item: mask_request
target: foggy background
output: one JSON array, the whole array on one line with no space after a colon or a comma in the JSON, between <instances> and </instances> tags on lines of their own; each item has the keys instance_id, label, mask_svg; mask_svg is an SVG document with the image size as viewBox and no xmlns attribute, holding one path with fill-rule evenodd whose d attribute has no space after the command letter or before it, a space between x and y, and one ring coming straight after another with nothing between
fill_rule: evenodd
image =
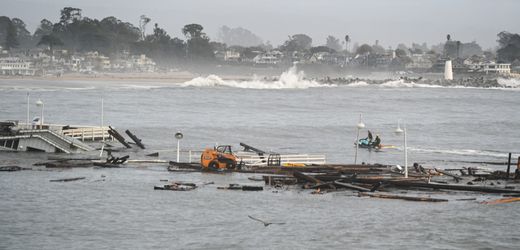
<instances>
[{"instance_id":1,"label":"foggy background","mask_svg":"<svg viewBox=\"0 0 520 250\"><path fill-rule=\"evenodd\" d=\"M241 27L248 29L261 38L275 46L281 44L292 34L303 33L313 37L313 44L323 44L329 34L340 38L349 33L353 43L364 43L373 44L376 39L384 46L391 46L395 48L398 43L426 42L430 45L445 41L447 34L451 34L454 39L465 41L477 41L485 50L496 46L497 33L504 30L515 33L519 32L520 14L520 1L510 0L489 1L483 0L374 0L356 1L334 0L307 1L295 0L265 0L261 1L241 0L228 0L224 1L206 0L177 1L167 0L132 1L124 0L37 0L0 0L0 16L18 17L25 21L29 31L33 32L44 17L55 23L59 20L59 11L64 7L74 7L82 9L84 16L101 19L108 16L113 16L138 26L139 16L144 14L152 19L151 23L157 23L173 36L182 37L181 29L185 24L196 23L203 25L206 33L213 39L218 40L217 32L221 26L226 25L232 28ZM147 33L152 32L152 28L148 28Z\"/></svg>"}]
</instances>

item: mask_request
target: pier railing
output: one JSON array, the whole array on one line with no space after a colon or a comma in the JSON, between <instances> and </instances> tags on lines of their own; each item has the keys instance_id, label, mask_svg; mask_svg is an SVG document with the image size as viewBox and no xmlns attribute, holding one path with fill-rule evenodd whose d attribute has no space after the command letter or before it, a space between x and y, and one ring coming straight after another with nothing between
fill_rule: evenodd
<instances>
[{"instance_id":1,"label":"pier railing","mask_svg":"<svg viewBox=\"0 0 520 250\"><path fill-rule=\"evenodd\" d=\"M80 139L83 141L87 140L89 141L104 140L102 139L110 140L114 141L114 138L108 133L109 127L82 127L80 128L76 128L66 129L62 130L62 134L73 138Z\"/></svg>"},{"instance_id":2,"label":"pier railing","mask_svg":"<svg viewBox=\"0 0 520 250\"><path fill-rule=\"evenodd\" d=\"M240 151L235 153L239 161L246 165L253 166L269 166L269 159L275 155L280 158L279 165L298 164L303 164L307 165L316 164L320 165L322 164L326 164L326 156L323 154L279 154L281 155L267 153L262 156L254 153ZM200 162L200 158L203 151L197 150L180 150L180 159L191 163ZM174 150L164 150L160 152L166 152L175 154L177 152Z\"/></svg>"},{"instance_id":3,"label":"pier railing","mask_svg":"<svg viewBox=\"0 0 520 250\"><path fill-rule=\"evenodd\" d=\"M278 155L274 154L265 154L261 156L257 154L252 154L240 152L236 154L240 161L247 165L262 166L268 166L271 160L272 163L274 157L272 156L276 156L279 160L280 165L297 164L303 164L307 165L316 164L326 164L326 156L319 154L282 154Z\"/></svg>"}]
</instances>

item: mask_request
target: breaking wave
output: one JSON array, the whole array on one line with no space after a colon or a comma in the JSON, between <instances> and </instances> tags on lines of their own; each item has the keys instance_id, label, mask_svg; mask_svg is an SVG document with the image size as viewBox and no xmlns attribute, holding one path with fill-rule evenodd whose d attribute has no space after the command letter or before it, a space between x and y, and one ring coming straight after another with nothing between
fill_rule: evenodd
<instances>
[{"instance_id":1,"label":"breaking wave","mask_svg":"<svg viewBox=\"0 0 520 250\"><path fill-rule=\"evenodd\" d=\"M431 84L424 84L411 82L407 82L403 80L396 80L394 81L390 81L382 83L379 85L380 87L397 88L444 88L443 86Z\"/></svg>"},{"instance_id":2,"label":"breaking wave","mask_svg":"<svg viewBox=\"0 0 520 250\"><path fill-rule=\"evenodd\" d=\"M486 150L464 149L432 149L414 148L410 147L410 150L418 152L432 153L443 154L459 155L468 156L485 156L490 157L503 158L506 153L494 151Z\"/></svg>"},{"instance_id":3,"label":"breaking wave","mask_svg":"<svg viewBox=\"0 0 520 250\"><path fill-rule=\"evenodd\" d=\"M352 87L362 87L369 86L369 84L367 82L363 81L359 81L355 82L347 84L347 86Z\"/></svg>"},{"instance_id":4,"label":"breaking wave","mask_svg":"<svg viewBox=\"0 0 520 250\"><path fill-rule=\"evenodd\" d=\"M280 75L279 79L271 81L255 77L251 80L240 81L234 80L224 80L220 77L216 75L210 75L206 77L198 77L186 82L182 83L181 86L186 87L190 86L199 87L215 87L219 86L249 89L303 89L321 87L330 87L336 85L324 84L320 83L314 80L305 79L305 75L303 71L298 71L295 65Z\"/></svg>"},{"instance_id":5,"label":"breaking wave","mask_svg":"<svg viewBox=\"0 0 520 250\"><path fill-rule=\"evenodd\" d=\"M520 88L520 79L510 78L511 79L499 78L497 80L499 85L503 86L501 87L514 88Z\"/></svg>"}]
</instances>

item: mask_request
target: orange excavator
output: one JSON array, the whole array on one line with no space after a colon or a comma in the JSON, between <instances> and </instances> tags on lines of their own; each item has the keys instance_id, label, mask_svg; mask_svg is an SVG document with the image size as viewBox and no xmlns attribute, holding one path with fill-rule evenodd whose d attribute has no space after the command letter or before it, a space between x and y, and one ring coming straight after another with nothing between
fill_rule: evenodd
<instances>
[{"instance_id":1,"label":"orange excavator","mask_svg":"<svg viewBox=\"0 0 520 250\"><path fill-rule=\"evenodd\" d=\"M233 169L240 168L240 164L237 166L237 161L238 159L233 153L230 145L222 145L214 148L213 149L209 148L205 149L201 156L201 163L202 169L207 170L216 170Z\"/></svg>"}]
</instances>

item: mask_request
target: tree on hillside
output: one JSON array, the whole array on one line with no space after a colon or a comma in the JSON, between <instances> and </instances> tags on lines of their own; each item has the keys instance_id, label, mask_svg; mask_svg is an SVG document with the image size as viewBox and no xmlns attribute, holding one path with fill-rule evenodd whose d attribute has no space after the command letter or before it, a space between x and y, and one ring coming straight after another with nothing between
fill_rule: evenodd
<instances>
[{"instance_id":1,"label":"tree on hillside","mask_svg":"<svg viewBox=\"0 0 520 250\"><path fill-rule=\"evenodd\" d=\"M399 48L395 50L395 53L396 57L403 57L407 56L407 52L404 50Z\"/></svg>"},{"instance_id":2,"label":"tree on hillside","mask_svg":"<svg viewBox=\"0 0 520 250\"><path fill-rule=\"evenodd\" d=\"M186 37L187 39L200 38L206 35L202 32L203 28L200 24L188 24L183 27L182 32Z\"/></svg>"},{"instance_id":3,"label":"tree on hillside","mask_svg":"<svg viewBox=\"0 0 520 250\"><path fill-rule=\"evenodd\" d=\"M326 39L326 47L327 47L335 51L341 51L342 49L342 45L340 44L340 40L335 37L331 35L329 35Z\"/></svg>"},{"instance_id":4,"label":"tree on hillside","mask_svg":"<svg viewBox=\"0 0 520 250\"><path fill-rule=\"evenodd\" d=\"M23 20L22 20L18 18L12 18L11 20L16 30L16 38L19 43L19 47L26 48L32 47L32 37L29 31L27 30L26 25Z\"/></svg>"},{"instance_id":5,"label":"tree on hillside","mask_svg":"<svg viewBox=\"0 0 520 250\"><path fill-rule=\"evenodd\" d=\"M372 53L377 54L385 54L386 50L380 45L379 46L379 42L377 39L374 45L372 45Z\"/></svg>"},{"instance_id":6,"label":"tree on hillside","mask_svg":"<svg viewBox=\"0 0 520 250\"><path fill-rule=\"evenodd\" d=\"M73 23L74 21L81 20L82 18L82 9L70 7L64 7L60 12L60 24L65 25Z\"/></svg>"},{"instance_id":7,"label":"tree on hillside","mask_svg":"<svg viewBox=\"0 0 520 250\"><path fill-rule=\"evenodd\" d=\"M412 59L408 56L407 51L406 51L401 48L399 48L395 50L395 53L396 57L392 59L390 66L395 69L401 69L405 67L408 64L412 62Z\"/></svg>"},{"instance_id":8,"label":"tree on hillside","mask_svg":"<svg viewBox=\"0 0 520 250\"><path fill-rule=\"evenodd\" d=\"M234 28L230 28L226 26L222 26L219 30L217 34L218 39L224 43L231 46L235 45L239 45L245 47L253 46L257 46L263 44L262 39L250 31L241 27Z\"/></svg>"},{"instance_id":9,"label":"tree on hillside","mask_svg":"<svg viewBox=\"0 0 520 250\"><path fill-rule=\"evenodd\" d=\"M38 46L43 45L47 45L49 48L51 60L51 65L52 65L54 54L54 47L56 46L60 46L64 45L62 41L58 38L50 34L51 35L46 35L42 36L40 40L37 45Z\"/></svg>"},{"instance_id":10,"label":"tree on hillside","mask_svg":"<svg viewBox=\"0 0 520 250\"><path fill-rule=\"evenodd\" d=\"M9 50L12 48L16 48L19 44L19 42L17 38L17 33L16 28L11 19L5 16L0 16L0 43L3 47L4 49Z\"/></svg>"},{"instance_id":11,"label":"tree on hillside","mask_svg":"<svg viewBox=\"0 0 520 250\"><path fill-rule=\"evenodd\" d=\"M33 34L33 39L36 41L40 41L43 36L51 34L53 29L53 23L46 19L42 19L40 22L40 24Z\"/></svg>"},{"instance_id":12,"label":"tree on hillside","mask_svg":"<svg viewBox=\"0 0 520 250\"><path fill-rule=\"evenodd\" d=\"M356 54L362 55L372 53L372 48L371 46L367 44L365 44L361 45L358 49L357 47Z\"/></svg>"},{"instance_id":13,"label":"tree on hillside","mask_svg":"<svg viewBox=\"0 0 520 250\"><path fill-rule=\"evenodd\" d=\"M512 63L516 60L520 60L520 34L514 34L504 31L497 34L498 38L499 48L497 51L497 56L499 61Z\"/></svg>"},{"instance_id":14,"label":"tree on hillside","mask_svg":"<svg viewBox=\"0 0 520 250\"><path fill-rule=\"evenodd\" d=\"M302 34L296 34L294 35L289 37L289 39L279 48L283 51L289 52L294 51L304 51L310 49L312 44L312 37L311 39L308 35Z\"/></svg>"},{"instance_id":15,"label":"tree on hillside","mask_svg":"<svg viewBox=\"0 0 520 250\"><path fill-rule=\"evenodd\" d=\"M310 52L313 54L322 52L335 53L336 51L326 46L318 46L316 47L312 47L310 48Z\"/></svg>"},{"instance_id":16,"label":"tree on hillside","mask_svg":"<svg viewBox=\"0 0 520 250\"><path fill-rule=\"evenodd\" d=\"M211 46L209 42L210 40L203 31L203 26L199 24L188 24L183 27L182 32L187 38L187 55L191 60L204 62L211 61L215 58L215 56Z\"/></svg>"},{"instance_id":17,"label":"tree on hillside","mask_svg":"<svg viewBox=\"0 0 520 250\"><path fill-rule=\"evenodd\" d=\"M139 27L141 35L141 40L144 40L146 36L145 29L146 31L146 26L151 20L150 18L145 15L141 15L140 18L139 23Z\"/></svg>"}]
</instances>

